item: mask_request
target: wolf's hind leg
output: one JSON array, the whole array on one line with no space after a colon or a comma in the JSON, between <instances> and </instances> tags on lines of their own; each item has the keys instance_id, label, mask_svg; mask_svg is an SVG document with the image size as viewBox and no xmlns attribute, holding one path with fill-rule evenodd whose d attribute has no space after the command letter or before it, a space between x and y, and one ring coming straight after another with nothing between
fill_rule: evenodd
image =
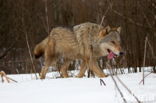
<instances>
[{"instance_id":1,"label":"wolf's hind leg","mask_svg":"<svg viewBox=\"0 0 156 103\"><path fill-rule=\"evenodd\" d=\"M56 64L56 63L55 59L50 59L52 60L48 60L44 62L46 63L45 66L42 67L40 74L40 79L45 79L46 75L48 71L49 67L55 64Z\"/></svg>"},{"instance_id":2,"label":"wolf's hind leg","mask_svg":"<svg viewBox=\"0 0 156 103\"><path fill-rule=\"evenodd\" d=\"M70 65L70 61L65 61L63 65L61 66L60 71L61 75L63 78L67 78L68 77L68 73L67 73L69 65Z\"/></svg>"},{"instance_id":3,"label":"wolf's hind leg","mask_svg":"<svg viewBox=\"0 0 156 103\"><path fill-rule=\"evenodd\" d=\"M40 74L40 79L45 79L46 75L47 71L48 73L48 68L49 67L46 66L42 67Z\"/></svg>"},{"instance_id":4,"label":"wolf's hind leg","mask_svg":"<svg viewBox=\"0 0 156 103\"><path fill-rule=\"evenodd\" d=\"M46 74L48 71L49 66L51 66L56 63L56 59L54 55L54 48L55 46L53 41L49 41L45 49L45 55L44 53L45 59L45 65L46 66L42 67L40 75L40 79L45 79L46 75Z\"/></svg>"}]
</instances>

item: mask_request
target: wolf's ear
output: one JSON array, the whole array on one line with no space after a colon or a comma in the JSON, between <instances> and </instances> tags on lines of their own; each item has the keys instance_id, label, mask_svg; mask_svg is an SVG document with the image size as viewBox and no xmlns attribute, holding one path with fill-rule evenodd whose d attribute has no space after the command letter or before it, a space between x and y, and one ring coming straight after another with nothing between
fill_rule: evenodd
<instances>
[{"instance_id":1,"label":"wolf's ear","mask_svg":"<svg viewBox=\"0 0 156 103\"><path fill-rule=\"evenodd\" d=\"M100 31L98 35L100 38L104 37L107 33L106 29L105 28L101 30Z\"/></svg>"},{"instance_id":2,"label":"wolf's ear","mask_svg":"<svg viewBox=\"0 0 156 103\"><path fill-rule=\"evenodd\" d=\"M121 31L121 27L118 27L117 30L120 34Z\"/></svg>"},{"instance_id":3,"label":"wolf's ear","mask_svg":"<svg viewBox=\"0 0 156 103\"><path fill-rule=\"evenodd\" d=\"M111 29L111 27L109 25L105 27L106 33L110 33L109 32Z\"/></svg>"},{"instance_id":4,"label":"wolf's ear","mask_svg":"<svg viewBox=\"0 0 156 103\"><path fill-rule=\"evenodd\" d=\"M100 31L98 35L99 37L103 37L107 35L111 29L111 27L109 25L107 26L101 30Z\"/></svg>"}]
</instances>

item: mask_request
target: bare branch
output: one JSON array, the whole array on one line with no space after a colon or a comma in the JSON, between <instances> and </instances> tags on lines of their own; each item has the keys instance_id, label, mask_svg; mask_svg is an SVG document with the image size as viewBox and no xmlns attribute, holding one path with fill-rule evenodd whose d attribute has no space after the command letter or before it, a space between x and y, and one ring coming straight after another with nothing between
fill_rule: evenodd
<instances>
[{"instance_id":1,"label":"bare branch","mask_svg":"<svg viewBox=\"0 0 156 103\"><path fill-rule=\"evenodd\" d=\"M110 7L109 5L103 16L101 20L100 26L102 26L104 20L110 8Z\"/></svg>"},{"instance_id":2,"label":"bare branch","mask_svg":"<svg viewBox=\"0 0 156 103\"><path fill-rule=\"evenodd\" d=\"M9 46L11 47L9 47L4 51L2 55L0 55L0 59L4 58L9 52L13 47L15 44L15 42L14 42Z\"/></svg>"},{"instance_id":3,"label":"bare branch","mask_svg":"<svg viewBox=\"0 0 156 103\"><path fill-rule=\"evenodd\" d=\"M22 22L22 25L24 30L23 31L25 35L26 42L29 54L32 65L32 70L34 71L36 78L37 79L38 79L37 75L36 72L37 74L36 70L33 60L33 58L31 52L30 46L28 40L27 31L25 27L25 22L23 17L21 18Z\"/></svg>"},{"instance_id":4,"label":"bare branch","mask_svg":"<svg viewBox=\"0 0 156 103\"><path fill-rule=\"evenodd\" d=\"M113 13L117 14L117 15L122 17L122 18L127 20L131 23L136 25L142 27L154 30L151 26L149 27L150 26L146 26L140 23L135 21L129 17L124 16L123 14L113 8L113 2L112 4L111 0L108 0L110 6Z\"/></svg>"},{"instance_id":5,"label":"bare branch","mask_svg":"<svg viewBox=\"0 0 156 103\"><path fill-rule=\"evenodd\" d=\"M148 39L146 35L145 42L144 53L143 66L143 86L144 84L144 69L146 61L146 54L147 48L146 50L147 46L147 43Z\"/></svg>"},{"instance_id":6,"label":"bare branch","mask_svg":"<svg viewBox=\"0 0 156 103\"><path fill-rule=\"evenodd\" d=\"M47 31L48 35L50 31L49 24L49 20L48 13L48 9L47 0L45 0L45 9L46 21L47 27Z\"/></svg>"},{"instance_id":7,"label":"bare branch","mask_svg":"<svg viewBox=\"0 0 156 103\"><path fill-rule=\"evenodd\" d=\"M2 82L4 82L4 77L9 84L10 82L10 80L17 83L17 81L9 77L8 78L6 74L3 70L2 72L1 70L0 75L2 79Z\"/></svg>"},{"instance_id":8,"label":"bare branch","mask_svg":"<svg viewBox=\"0 0 156 103\"><path fill-rule=\"evenodd\" d=\"M155 56L153 48L150 42L148 41L150 40L147 41L149 46L151 50L152 58L155 58L156 60L156 56Z\"/></svg>"},{"instance_id":9,"label":"bare branch","mask_svg":"<svg viewBox=\"0 0 156 103\"><path fill-rule=\"evenodd\" d=\"M29 54L33 68L33 70L35 73L36 79L38 79L37 75L36 72L37 74L36 70L33 60L30 48L30 46L28 40L27 33L26 31L25 36L27 45L29 53Z\"/></svg>"},{"instance_id":10,"label":"bare branch","mask_svg":"<svg viewBox=\"0 0 156 103\"><path fill-rule=\"evenodd\" d=\"M120 89L117 83L112 74L110 70L112 69L110 65L107 63L106 64L106 65L110 73L110 75L115 85L115 86L117 89L120 95L124 102L125 103L127 103L126 99L125 99L123 94Z\"/></svg>"},{"instance_id":11,"label":"bare branch","mask_svg":"<svg viewBox=\"0 0 156 103\"><path fill-rule=\"evenodd\" d=\"M152 28L152 26L150 22L149 21L149 20L145 14L143 9L142 8L141 3L142 2L138 1L139 3L138 4L142 11L143 15L146 20L147 24L148 24L149 28Z\"/></svg>"},{"instance_id":12,"label":"bare branch","mask_svg":"<svg viewBox=\"0 0 156 103\"><path fill-rule=\"evenodd\" d=\"M142 83L144 79L145 78L151 74L153 73L151 71L150 73L144 76L145 77L138 83L141 84Z\"/></svg>"},{"instance_id":13,"label":"bare branch","mask_svg":"<svg viewBox=\"0 0 156 103\"><path fill-rule=\"evenodd\" d=\"M135 98L138 103L141 103L141 101L136 97L134 93L132 93L132 92L121 80L117 75L115 75L118 80L125 89ZM111 65L107 63L108 64L106 64L110 72L110 69L112 69ZM112 75L111 71L110 74Z\"/></svg>"},{"instance_id":14,"label":"bare branch","mask_svg":"<svg viewBox=\"0 0 156 103\"><path fill-rule=\"evenodd\" d=\"M138 103L141 103L137 97L136 97L134 93L132 93L132 91L122 82L120 78L116 75L116 77L118 80L129 93L136 99Z\"/></svg>"},{"instance_id":15,"label":"bare branch","mask_svg":"<svg viewBox=\"0 0 156 103\"><path fill-rule=\"evenodd\" d=\"M102 85L106 86L106 84L103 79L100 79L100 83L101 87Z\"/></svg>"}]
</instances>

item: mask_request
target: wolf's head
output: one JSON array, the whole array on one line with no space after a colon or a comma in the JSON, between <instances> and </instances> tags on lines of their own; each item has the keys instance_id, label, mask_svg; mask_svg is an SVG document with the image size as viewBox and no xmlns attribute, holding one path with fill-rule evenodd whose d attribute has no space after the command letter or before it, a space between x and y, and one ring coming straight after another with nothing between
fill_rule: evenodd
<instances>
[{"instance_id":1,"label":"wolf's head","mask_svg":"<svg viewBox=\"0 0 156 103\"><path fill-rule=\"evenodd\" d=\"M119 56L123 54L122 50L121 52L120 37L121 27L114 28L110 28L108 25L107 27L99 32L99 36L102 37L99 42L99 45L101 53L103 56L107 56L110 60L111 59L115 57Z\"/></svg>"}]
</instances>

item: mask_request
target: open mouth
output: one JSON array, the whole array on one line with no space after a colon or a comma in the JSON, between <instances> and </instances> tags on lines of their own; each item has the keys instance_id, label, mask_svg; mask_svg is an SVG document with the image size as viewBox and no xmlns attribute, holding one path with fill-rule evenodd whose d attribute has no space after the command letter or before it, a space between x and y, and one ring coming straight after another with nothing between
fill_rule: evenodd
<instances>
[{"instance_id":1,"label":"open mouth","mask_svg":"<svg viewBox=\"0 0 156 103\"><path fill-rule=\"evenodd\" d=\"M107 58L109 59L113 59L114 58L118 56L109 49L107 49L108 54Z\"/></svg>"}]
</instances>

